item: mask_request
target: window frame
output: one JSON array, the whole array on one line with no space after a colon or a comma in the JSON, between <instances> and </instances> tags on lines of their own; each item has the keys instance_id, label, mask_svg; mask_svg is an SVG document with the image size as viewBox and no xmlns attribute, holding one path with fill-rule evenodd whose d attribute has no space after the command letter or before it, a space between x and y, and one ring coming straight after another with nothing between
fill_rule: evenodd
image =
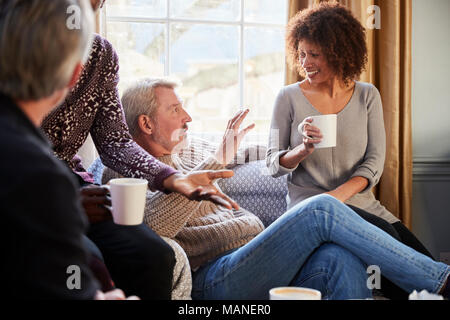
<instances>
[{"instance_id":1,"label":"window frame","mask_svg":"<svg viewBox=\"0 0 450 320\"><path fill-rule=\"evenodd\" d=\"M289 7L287 2L285 15L286 19L285 24L273 23L250 22L244 21L245 0L240 0L240 18L235 21L214 20L181 18L175 18L170 16L171 0L167 0L166 16L163 18L143 17L121 16L107 16L106 12L108 3L106 2L101 11L99 24L100 34L106 38L107 32L106 26L108 21L115 22L148 23L162 23L165 27L165 46L164 77L170 76L170 49L171 25L176 23L199 24L224 25L239 27L239 34L238 71L239 103L242 107L245 103L245 68L244 64L245 60L244 56L245 42L245 27L256 27L280 29L285 29L288 19L288 15ZM285 65L283 72L283 79L285 79L287 70Z\"/></svg>"}]
</instances>

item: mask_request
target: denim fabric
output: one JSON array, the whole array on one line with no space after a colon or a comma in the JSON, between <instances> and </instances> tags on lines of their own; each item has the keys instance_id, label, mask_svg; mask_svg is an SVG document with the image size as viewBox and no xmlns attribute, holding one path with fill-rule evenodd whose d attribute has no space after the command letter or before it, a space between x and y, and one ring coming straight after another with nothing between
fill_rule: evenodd
<instances>
[{"instance_id":1,"label":"denim fabric","mask_svg":"<svg viewBox=\"0 0 450 320\"><path fill-rule=\"evenodd\" d=\"M380 229L365 221L347 206L331 196L324 194L307 199L293 207L246 245L203 266L193 276L193 291L192 295L194 299L265 299L271 287L290 285L311 254L322 244L332 242L346 249L368 265L377 265L383 275L408 292L425 289L433 293L439 292L450 272L450 267L444 263L436 262L399 242Z\"/></svg>"},{"instance_id":2,"label":"denim fabric","mask_svg":"<svg viewBox=\"0 0 450 320\"><path fill-rule=\"evenodd\" d=\"M322 300L364 299L372 297L372 293L367 284L367 265L354 255L347 250L333 243L327 243L322 245L310 256L301 269L299 273L289 285L293 286L310 288L318 290L322 293Z\"/></svg>"}]
</instances>

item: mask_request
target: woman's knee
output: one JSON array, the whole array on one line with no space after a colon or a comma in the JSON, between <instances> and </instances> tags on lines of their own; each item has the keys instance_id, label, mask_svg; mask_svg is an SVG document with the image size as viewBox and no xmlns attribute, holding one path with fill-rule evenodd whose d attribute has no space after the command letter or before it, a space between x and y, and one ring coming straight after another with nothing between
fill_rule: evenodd
<instances>
[{"instance_id":1,"label":"woman's knee","mask_svg":"<svg viewBox=\"0 0 450 320\"><path fill-rule=\"evenodd\" d=\"M366 266L360 259L344 248L332 243L326 243L319 247L308 259L302 268L296 280L296 285L312 287L321 291L325 298L334 299L336 298L341 299L366 297L370 296L370 291L367 287L366 280L367 282Z\"/></svg>"},{"instance_id":2,"label":"woman's knee","mask_svg":"<svg viewBox=\"0 0 450 320\"><path fill-rule=\"evenodd\" d=\"M346 282L358 284L358 286L365 286L367 278L367 266L363 261L346 249L338 245L331 243L325 243L318 248L309 258L302 269L304 270L304 274L312 274L321 272L322 274L326 274L329 279L337 277Z\"/></svg>"},{"instance_id":3,"label":"woman's knee","mask_svg":"<svg viewBox=\"0 0 450 320\"><path fill-rule=\"evenodd\" d=\"M325 194L321 194L309 198L302 201L298 203L289 210L288 213L291 213L297 216L300 214L302 215L315 212L326 212L330 214L334 214L336 210L337 206L342 205L340 201L329 195Z\"/></svg>"},{"instance_id":4,"label":"woman's knee","mask_svg":"<svg viewBox=\"0 0 450 320\"><path fill-rule=\"evenodd\" d=\"M318 248L309 258L314 265L337 269L335 270L338 272L344 272L365 271L365 266L363 262L356 256L346 249L336 244L332 243L325 243Z\"/></svg>"}]
</instances>

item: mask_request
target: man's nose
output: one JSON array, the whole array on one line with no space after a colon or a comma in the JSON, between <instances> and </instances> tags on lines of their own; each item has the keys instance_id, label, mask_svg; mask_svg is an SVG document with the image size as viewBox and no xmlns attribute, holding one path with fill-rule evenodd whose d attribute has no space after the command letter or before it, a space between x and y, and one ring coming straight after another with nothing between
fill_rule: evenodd
<instances>
[{"instance_id":1,"label":"man's nose","mask_svg":"<svg viewBox=\"0 0 450 320\"><path fill-rule=\"evenodd\" d=\"M191 122L192 120L191 116L189 115L187 111L183 108L182 111L183 109L183 121L186 122Z\"/></svg>"}]
</instances>

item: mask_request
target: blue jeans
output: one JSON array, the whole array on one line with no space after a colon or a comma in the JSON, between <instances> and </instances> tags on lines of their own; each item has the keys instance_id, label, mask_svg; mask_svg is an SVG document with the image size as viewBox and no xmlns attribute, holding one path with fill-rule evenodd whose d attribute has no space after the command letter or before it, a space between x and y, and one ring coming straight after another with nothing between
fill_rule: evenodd
<instances>
[{"instance_id":1,"label":"blue jeans","mask_svg":"<svg viewBox=\"0 0 450 320\"><path fill-rule=\"evenodd\" d=\"M425 289L432 293L437 293L441 289L450 273L450 267L444 263L436 262L399 242L380 229L365 221L347 206L329 195L323 194L308 199L293 207L247 244L204 265L193 276L193 299L265 299L270 288L289 285L296 282L298 274L311 254L324 243L331 242L345 249L360 259L367 265L377 265L383 275L408 292ZM347 285L355 285L351 280Z\"/></svg>"},{"instance_id":2,"label":"blue jeans","mask_svg":"<svg viewBox=\"0 0 450 320\"><path fill-rule=\"evenodd\" d=\"M322 293L322 300L329 300L363 299L372 297L372 293L366 284L368 276L367 272L367 265L349 251L333 243L327 243L322 245L315 251L311 255L302 267L299 273L288 286L294 286L310 288L318 290Z\"/></svg>"}]
</instances>

